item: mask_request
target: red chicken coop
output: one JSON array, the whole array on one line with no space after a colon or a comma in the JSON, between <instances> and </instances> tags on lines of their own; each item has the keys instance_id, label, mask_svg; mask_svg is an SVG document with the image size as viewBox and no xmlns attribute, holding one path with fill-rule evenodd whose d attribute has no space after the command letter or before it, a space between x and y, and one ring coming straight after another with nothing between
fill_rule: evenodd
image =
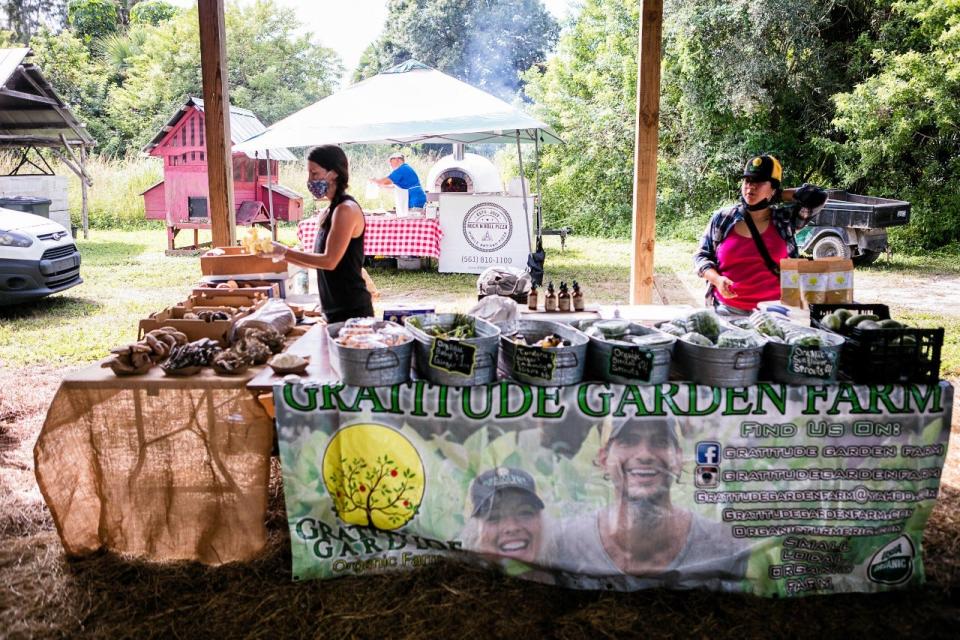
<instances>
[{"instance_id":1,"label":"red chicken coop","mask_svg":"<svg viewBox=\"0 0 960 640\"><path fill-rule=\"evenodd\" d=\"M164 178L141 194L144 198L147 220L163 220L166 224L169 250L173 250L176 236L183 229L194 229L194 248L198 243L198 230L211 228L208 210L208 186L205 138L204 104L201 99L190 97L142 151L163 160ZM271 151L269 160L236 152L232 157L237 226L270 225L271 198L274 219L278 221L299 221L303 212L303 199L298 193L278 183L279 160L297 160L286 148ZM251 111L230 106L230 136L234 145L265 130L264 126Z\"/></svg>"}]
</instances>

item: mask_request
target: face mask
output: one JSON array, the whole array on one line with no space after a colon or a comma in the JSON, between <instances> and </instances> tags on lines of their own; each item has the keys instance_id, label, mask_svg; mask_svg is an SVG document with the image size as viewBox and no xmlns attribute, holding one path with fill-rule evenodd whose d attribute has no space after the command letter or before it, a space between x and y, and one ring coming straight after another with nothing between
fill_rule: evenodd
<instances>
[{"instance_id":1,"label":"face mask","mask_svg":"<svg viewBox=\"0 0 960 640\"><path fill-rule=\"evenodd\" d=\"M329 186L329 182L326 180L307 180L307 187L312 196L317 199L321 199L326 196Z\"/></svg>"},{"instance_id":2,"label":"face mask","mask_svg":"<svg viewBox=\"0 0 960 640\"><path fill-rule=\"evenodd\" d=\"M741 201L742 203L748 211L757 211L762 210L770 206L771 203L769 199L765 198L759 202L753 205L748 205L746 201L741 195Z\"/></svg>"}]
</instances>

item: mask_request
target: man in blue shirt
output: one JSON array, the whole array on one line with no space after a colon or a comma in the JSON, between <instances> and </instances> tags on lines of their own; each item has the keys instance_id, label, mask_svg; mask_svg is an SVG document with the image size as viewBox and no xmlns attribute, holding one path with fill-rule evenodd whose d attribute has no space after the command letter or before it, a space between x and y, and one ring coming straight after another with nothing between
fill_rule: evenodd
<instances>
[{"instance_id":1,"label":"man in blue shirt","mask_svg":"<svg viewBox=\"0 0 960 640\"><path fill-rule=\"evenodd\" d=\"M408 207L412 209L423 208L426 202L426 196L415 170L406 163L403 154L395 153L390 156L389 161L392 171L387 177L371 180L382 186L394 186L408 190Z\"/></svg>"}]
</instances>

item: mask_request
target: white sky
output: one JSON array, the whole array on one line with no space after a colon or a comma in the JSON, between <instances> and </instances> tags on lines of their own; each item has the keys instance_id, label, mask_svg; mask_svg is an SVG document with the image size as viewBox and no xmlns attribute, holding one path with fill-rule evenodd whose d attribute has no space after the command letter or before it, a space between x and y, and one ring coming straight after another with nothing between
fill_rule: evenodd
<instances>
[{"instance_id":1,"label":"white sky","mask_svg":"<svg viewBox=\"0 0 960 640\"><path fill-rule=\"evenodd\" d=\"M386 0L277 0L278 4L292 8L303 25L303 30L313 32L315 41L336 51L343 61L346 70L344 78L346 82L357 65L363 51L381 32L387 15ZM574 0L542 0L547 7L559 20L567 15ZM174 4L185 6L196 4L196 0L169 0Z\"/></svg>"}]
</instances>

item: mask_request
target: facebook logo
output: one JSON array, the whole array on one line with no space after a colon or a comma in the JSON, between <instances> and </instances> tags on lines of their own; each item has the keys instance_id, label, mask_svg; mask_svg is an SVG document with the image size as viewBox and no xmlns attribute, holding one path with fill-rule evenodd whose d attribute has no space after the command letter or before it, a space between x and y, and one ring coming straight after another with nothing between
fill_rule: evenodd
<instances>
[{"instance_id":1,"label":"facebook logo","mask_svg":"<svg viewBox=\"0 0 960 640\"><path fill-rule=\"evenodd\" d=\"M715 465L720 463L720 452L721 450L719 442L706 441L697 443L696 456L698 465Z\"/></svg>"}]
</instances>

